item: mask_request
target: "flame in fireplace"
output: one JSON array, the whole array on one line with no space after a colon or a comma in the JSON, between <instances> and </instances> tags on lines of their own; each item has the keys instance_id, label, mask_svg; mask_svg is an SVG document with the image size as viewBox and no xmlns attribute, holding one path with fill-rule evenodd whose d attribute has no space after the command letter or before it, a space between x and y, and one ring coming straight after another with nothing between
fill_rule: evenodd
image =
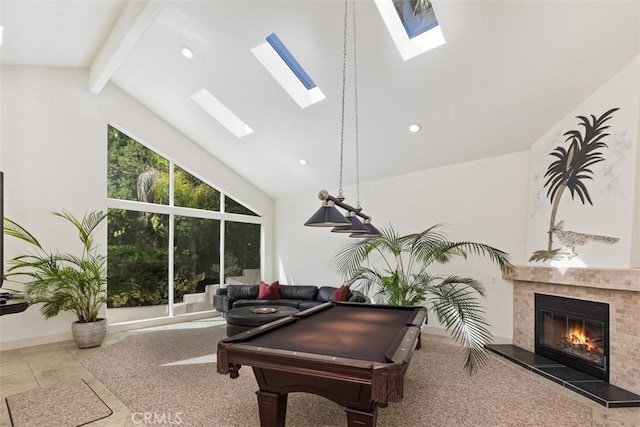
<instances>
[{"instance_id":1,"label":"flame in fireplace","mask_svg":"<svg viewBox=\"0 0 640 427\"><path fill-rule=\"evenodd\" d=\"M584 329L581 325L575 324L569 330L566 336L565 335L565 340L572 345L576 346L580 346L584 351L593 352L597 351L596 347L589 337L587 335Z\"/></svg>"}]
</instances>

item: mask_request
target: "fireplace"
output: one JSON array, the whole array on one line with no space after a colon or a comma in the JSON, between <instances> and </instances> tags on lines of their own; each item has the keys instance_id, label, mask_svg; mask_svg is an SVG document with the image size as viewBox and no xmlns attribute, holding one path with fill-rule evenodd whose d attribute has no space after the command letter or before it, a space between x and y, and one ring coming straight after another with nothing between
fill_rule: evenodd
<instances>
[{"instance_id":1,"label":"fireplace","mask_svg":"<svg viewBox=\"0 0 640 427\"><path fill-rule=\"evenodd\" d=\"M535 293L535 352L550 359L571 367L608 382L609 378L609 304L566 297Z\"/></svg>"},{"instance_id":2,"label":"fireplace","mask_svg":"<svg viewBox=\"0 0 640 427\"><path fill-rule=\"evenodd\" d=\"M640 407L640 376L637 371L640 364L640 309L640 269L584 268L566 268L535 266L520 266L506 278L513 280L513 338L511 352L523 352L521 359L533 371L598 402L609 407L633 406ZM566 356L571 362L579 362L579 369L557 361L558 350L552 346L541 346L547 351L546 356L539 354L538 336L541 320L537 320L536 294L562 297L566 300L578 300L578 304L587 301L598 302L585 308L567 307L548 307L551 312L558 311L560 315L570 318L576 313L586 321L602 325L602 355L597 357L594 363L586 357ZM589 340L598 340L594 331L589 333ZM628 393L624 399L620 397L621 389ZM586 327L593 328L593 323L587 323ZM592 374L581 372L586 369ZM591 380L584 377L596 377Z\"/></svg>"}]
</instances>

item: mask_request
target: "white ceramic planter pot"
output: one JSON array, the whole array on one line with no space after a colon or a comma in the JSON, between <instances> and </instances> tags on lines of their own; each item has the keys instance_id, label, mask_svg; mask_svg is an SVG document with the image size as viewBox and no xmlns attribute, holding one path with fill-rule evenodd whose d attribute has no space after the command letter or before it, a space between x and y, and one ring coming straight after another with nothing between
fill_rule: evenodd
<instances>
[{"instance_id":1,"label":"white ceramic planter pot","mask_svg":"<svg viewBox=\"0 0 640 427\"><path fill-rule=\"evenodd\" d=\"M72 334L78 348L90 348L100 346L102 343L106 334L107 324L106 319L99 319L94 322L72 322Z\"/></svg>"}]
</instances>

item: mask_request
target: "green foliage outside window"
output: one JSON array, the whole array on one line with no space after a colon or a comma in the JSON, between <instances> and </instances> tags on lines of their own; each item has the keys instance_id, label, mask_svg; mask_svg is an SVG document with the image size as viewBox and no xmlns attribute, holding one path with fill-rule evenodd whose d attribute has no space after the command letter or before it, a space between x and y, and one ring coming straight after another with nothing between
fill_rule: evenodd
<instances>
[{"instance_id":1,"label":"green foliage outside window","mask_svg":"<svg viewBox=\"0 0 640 427\"><path fill-rule=\"evenodd\" d=\"M169 162L165 159L123 133L109 125L108 130L108 197L123 200L133 200L142 201L138 194L140 181L140 192L144 189L144 179L153 178L154 172L163 174L168 177L169 169ZM154 190L160 193L168 193L168 179L161 183L165 188L160 186L157 179L154 188L147 188L147 194L139 194L143 196L152 195L150 191Z\"/></svg>"},{"instance_id":2,"label":"green foliage outside window","mask_svg":"<svg viewBox=\"0 0 640 427\"><path fill-rule=\"evenodd\" d=\"M259 216L254 212L237 202L229 197L225 197L225 212L230 213L235 213L254 216Z\"/></svg>"},{"instance_id":3,"label":"green foliage outside window","mask_svg":"<svg viewBox=\"0 0 640 427\"><path fill-rule=\"evenodd\" d=\"M168 255L167 251L168 243L168 216L142 213L138 212L114 209L109 209L108 238L108 270L107 303L109 308L166 304L168 300L168 278L167 271Z\"/></svg>"},{"instance_id":4,"label":"green foliage outside window","mask_svg":"<svg viewBox=\"0 0 640 427\"><path fill-rule=\"evenodd\" d=\"M169 291L168 268L169 216L150 212L116 209L109 209L108 224L108 285L107 289L108 307L129 307L167 304ZM170 205L170 162L113 127L108 127L108 198L164 205ZM181 302L184 294L203 292L205 285L219 283L220 271L220 220L175 215L174 228L174 302ZM227 222L225 238L225 275L241 275L243 269L255 269L260 267L260 225L237 222ZM220 194L217 190L175 165L174 170L174 206L220 212ZM227 196L224 209L228 212L255 216L256 214Z\"/></svg>"}]
</instances>

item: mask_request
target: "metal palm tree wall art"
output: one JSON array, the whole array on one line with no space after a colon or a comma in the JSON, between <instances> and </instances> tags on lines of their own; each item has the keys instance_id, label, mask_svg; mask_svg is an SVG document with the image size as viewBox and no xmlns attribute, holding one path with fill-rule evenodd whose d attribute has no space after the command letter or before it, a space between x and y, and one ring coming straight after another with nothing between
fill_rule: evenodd
<instances>
[{"instance_id":1,"label":"metal palm tree wall art","mask_svg":"<svg viewBox=\"0 0 640 427\"><path fill-rule=\"evenodd\" d=\"M604 132L610 127L606 123L618 108L612 108L597 118L594 114L589 117L577 116L580 126L584 126L584 134L578 129L565 132L565 143L569 144L568 148L561 146L556 147L549 155L555 158L548 168L544 176L546 180L544 186L547 190L547 197L552 205L548 234L548 248L534 252L528 261L540 261L570 259L576 256L575 247L593 241L602 242L612 244L618 242L618 238L597 235L564 230L564 221L556 222L556 216L560 201L565 191L569 190L573 201L577 195L584 206L587 202L593 206L593 202L586 186L587 180L593 180L594 173L590 167L605 160L602 150L608 147L604 140L609 134ZM553 238L554 234L563 246L557 248L553 247Z\"/></svg>"}]
</instances>

